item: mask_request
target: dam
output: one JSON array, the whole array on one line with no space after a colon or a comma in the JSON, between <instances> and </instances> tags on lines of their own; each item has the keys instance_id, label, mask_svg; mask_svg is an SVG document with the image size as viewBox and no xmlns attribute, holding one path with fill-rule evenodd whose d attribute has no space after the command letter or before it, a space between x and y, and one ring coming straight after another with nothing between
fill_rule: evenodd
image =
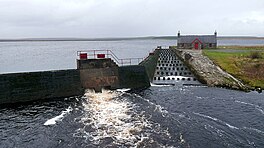
<instances>
[{"instance_id":1,"label":"dam","mask_svg":"<svg viewBox=\"0 0 264 148\"><path fill-rule=\"evenodd\" d=\"M159 50L159 57L158 59L156 68L152 83L154 84L169 85L201 85L201 83L195 77L189 69L179 58L174 52L174 51L170 49L165 49L159 48L156 50Z\"/></svg>"},{"instance_id":2,"label":"dam","mask_svg":"<svg viewBox=\"0 0 264 148\"><path fill-rule=\"evenodd\" d=\"M225 87L240 90L248 90L244 85L229 74L225 72L206 57L203 56L201 50L178 49L171 47L163 47L159 46L152 51L144 59L140 58L132 58L120 59L110 50L92 50L78 51L76 60L77 64L77 69L72 69L48 71L2 74L0 76L0 104L24 102L38 100L79 96L83 95L85 89L93 89L99 93L103 88L112 90L124 88L128 88L136 90L141 89L145 89L149 87L151 83L157 85L176 85L180 86L185 85L203 85Z\"/></svg>"}]
</instances>

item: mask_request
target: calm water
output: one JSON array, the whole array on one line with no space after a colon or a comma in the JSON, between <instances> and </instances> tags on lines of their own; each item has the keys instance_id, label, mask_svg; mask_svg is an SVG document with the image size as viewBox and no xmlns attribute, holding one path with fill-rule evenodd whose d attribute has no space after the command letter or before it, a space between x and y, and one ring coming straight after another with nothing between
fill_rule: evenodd
<instances>
[{"instance_id":1,"label":"calm water","mask_svg":"<svg viewBox=\"0 0 264 148\"><path fill-rule=\"evenodd\" d=\"M76 65L77 51L81 50L94 49L110 49L120 58L142 58L146 56L149 52L153 50L158 46L165 46L176 45L176 41L172 40L130 40L126 41L73 41L65 42L67 41L38 42L0 42L0 73L14 73L18 72L39 71L48 70L71 69L75 69ZM264 40L219 40L217 45L264 45Z\"/></svg>"},{"instance_id":2,"label":"calm water","mask_svg":"<svg viewBox=\"0 0 264 148\"><path fill-rule=\"evenodd\" d=\"M147 55L151 51L155 49L158 45L165 46L174 45L176 44L174 40L132 40L130 41L73 41L65 42L67 41L53 42L0 42L0 73L12 73L16 72L37 71L49 70L70 69L74 69L78 66L76 66L77 51L83 50L98 49L110 49L120 58L142 58Z\"/></svg>"},{"instance_id":3,"label":"calm water","mask_svg":"<svg viewBox=\"0 0 264 148\"><path fill-rule=\"evenodd\" d=\"M219 148L226 147L264 147L264 94L253 92L247 93L219 88L197 87L157 86L152 86L148 89L139 91L129 91L125 90L109 91L106 90L101 93L95 93L91 91L87 91L82 97L62 98L57 100L53 100L38 102L32 102L20 105L4 105L0 106L0 148L23 147L95 147L192 147L196 148L205 147ZM162 40L138 40L134 41L96 42L24 42L0 43L1 73L21 71L31 71L57 69L75 68L76 51L82 49L113 49L120 58L144 56L151 50L160 45L166 46L174 44L174 41Z\"/></svg>"}]
</instances>

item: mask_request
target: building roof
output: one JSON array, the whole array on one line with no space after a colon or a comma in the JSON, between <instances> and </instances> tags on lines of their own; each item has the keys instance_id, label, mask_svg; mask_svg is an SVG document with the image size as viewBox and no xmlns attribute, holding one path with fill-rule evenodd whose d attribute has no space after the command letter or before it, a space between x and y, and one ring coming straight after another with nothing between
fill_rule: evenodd
<instances>
[{"instance_id":1,"label":"building roof","mask_svg":"<svg viewBox=\"0 0 264 148\"><path fill-rule=\"evenodd\" d=\"M177 40L178 43L191 43L196 39L200 39L198 40L204 43L217 43L217 40L215 35L188 35L186 36L179 36Z\"/></svg>"}]
</instances>

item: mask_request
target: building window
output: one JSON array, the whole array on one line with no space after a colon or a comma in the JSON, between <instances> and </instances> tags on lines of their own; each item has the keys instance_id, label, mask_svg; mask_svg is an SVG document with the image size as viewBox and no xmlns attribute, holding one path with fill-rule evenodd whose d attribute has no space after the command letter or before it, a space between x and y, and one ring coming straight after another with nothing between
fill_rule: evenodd
<instances>
[{"instance_id":1,"label":"building window","mask_svg":"<svg viewBox=\"0 0 264 148\"><path fill-rule=\"evenodd\" d=\"M212 47L212 45L213 44L209 43L209 47Z\"/></svg>"}]
</instances>

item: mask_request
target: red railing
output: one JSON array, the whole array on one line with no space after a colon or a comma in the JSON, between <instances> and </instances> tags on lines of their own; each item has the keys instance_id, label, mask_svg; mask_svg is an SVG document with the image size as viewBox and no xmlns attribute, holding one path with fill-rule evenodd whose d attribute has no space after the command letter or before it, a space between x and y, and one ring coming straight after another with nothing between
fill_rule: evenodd
<instances>
[{"instance_id":1,"label":"red railing","mask_svg":"<svg viewBox=\"0 0 264 148\"><path fill-rule=\"evenodd\" d=\"M130 65L136 65L140 63L143 59L144 58L126 58L120 59L110 50L85 50L81 51L77 51L78 60L79 59L97 59L110 58L116 62L119 66Z\"/></svg>"}]
</instances>

